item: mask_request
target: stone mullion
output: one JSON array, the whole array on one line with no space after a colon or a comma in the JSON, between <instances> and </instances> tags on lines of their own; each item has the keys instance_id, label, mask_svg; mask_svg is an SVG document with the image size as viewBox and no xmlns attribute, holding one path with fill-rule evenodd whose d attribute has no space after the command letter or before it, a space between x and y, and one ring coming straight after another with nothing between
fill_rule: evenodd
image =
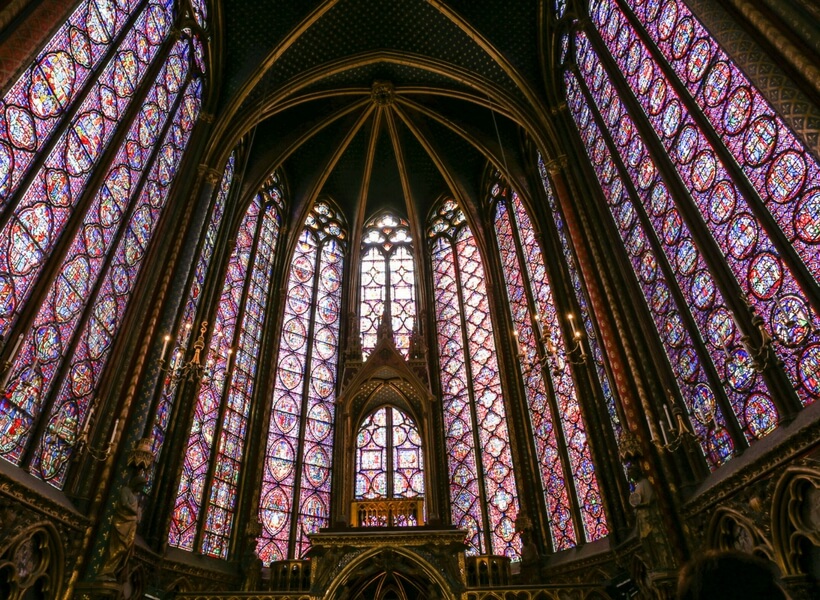
<instances>
[{"instance_id":1,"label":"stone mullion","mask_svg":"<svg viewBox=\"0 0 820 600\"><path fill-rule=\"evenodd\" d=\"M601 329L606 355L615 376L613 380L624 408L629 433L635 437L640 451L640 462L643 472L655 489L660 510L664 517L667 530L671 535L670 540L679 560L685 559L687 554L685 538L677 515L676 498L678 492L673 481L679 471L678 461L664 453L658 453L648 434L656 425L648 418L652 413L650 393L658 388L658 383L651 373L655 367L647 353L639 344L632 344L628 340L639 341L643 335L634 315L623 314L620 310L628 308L621 301L635 292L624 288L624 284L615 274L624 271L611 250L588 242L607 239L601 230L601 221L587 203L572 200L589 197L588 193L578 193L583 181L597 181L591 170L578 172L572 167L567 166L553 174L553 181L564 212L567 228L577 253L583 278L590 292L594 313ZM701 475L707 471L702 457L699 466ZM620 440L622 454L628 445L627 440ZM633 404L633 396L638 398L637 404ZM573 165L585 164L574 160Z\"/></svg>"},{"instance_id":2,"label":"stone mullion","mask_svg":"<svg viewBox=\"0 0 820 600\"><path fill-rule=\"evenodd\" d=\"M728 308L742 326L742 331L755 336L758 328L751 322L750 310L744 301L745 294L727 263L723 254L709 230L670 158L613 58L608 51L596 28L589 25L586 30L590 44L607 72L624 108L631 118L659 172L667 186L671 197L682 217L689 227L692 239L698 248ZM761 373L782 421L790 421L800 408L800 403L786 374L777 361L771 361ZM720 405L729 431L736 447L741 449L748 446L731 405L725 395L722 379L718 376L715 396ZM673 86L681 84L662 59L659 63ZM699 125L708 125L695 105L690 112ZM686 90L681 89L679 94L683 105L691 104L691 98ZM751 187L741 172L736 181L743 192L745 186ZM711 378L715 375L711 358L703 364ZM797 265L786 256L795 253L789 244L790 251L781 257L790 266ZM717 154L729 153L721 143L712 147ZM730 173L735 164L723 161ZM803 274L805 266L796 258L801 268L798 272ZM813 299L813 294L806 289L808 299ZM600 124L602 135L607 130ZM714 130L706 130L714 137ZM585 87L580 75L579 82ZM749 203L753 208L757 203ZM698 334L698 342L703 343Z\"/></svg>"},{"instance_id":3,"label":"stone mullion","mask_svg":"<svg viewBox=\"0 0 820 600\"><path fill-rule=\"evenodd\" d=\"M451 474L449 467L445 436L445 429L442 399L440 361L437 333L435 303L435 291L433 287L432 240L427 243L422 235L417 247L417 257L424 263L425 276L418 280L423 284L418 289L417 296L423 295L430 299L431 310L423 313L418 313L419 323L428 318L422 336L427 350L425 356L430 388L435 405L430 410L431 421L428 425L430 431L429 438L434 445L430 449L429 464L436 464L435 471L440 475L435 481L427 480L437 485L436 490L437 499L428 499L428 515L432 525L436 516L441 524L452 525L451 497L449 491L449 485Z\"/></svg>"},{"instance_id":4,"label":"stone mullion","mask_svg":"<svg viewBox=\"0 0 820 600\"><path fill-rule=\"evenodd\" d=\"M816 158L820 159L820 106L800 92L798 86L785 74L781 68L760 46L749 33L745 32L731 17L721 3L713 0L687 0L687 5L731 58L741 67L744 73L770 103L778 114L805 146ZM742 14L749 16L754 7L750 0L723 0L723 4L729 2ZM769 37L766 31L761 31L778 50L788 57L789 53L775 37ZM810 81L818 94L817 82Z\"/></svg>"},{"instance_id":5,"label":"stone mullion","mask_svg":"<svg viewBox=\"0 0 820 600\"><path fill-rule=\"evenodd\" d=\"M786 266L793 274L811 306L820 314L820 292L813 276L763 202L759 194L700 108L698 104L646 32L639 20L626 8L622 13L646 43L646 48L673 89L688 113L709 142L716 155L739 190L762 228L768 235ZM693 238L697 240L699 236L707 242L698 244L721 289L726 292L726 300L733 313L739 317L748 314L748 308L738 299L745 296L729 268L724 268L729 277L720 276L712 265L726 265L723 253L710 236L703 233L709 230L693 201L678 201L679 197L688 199L687 187L681 183L677 193L671 193L677 205L688 222L693 224ZM802 406L792 390L792 386L785 375L779 377L773 372L781 369L767 369L763 376L774 380L781 379L771 390L780 390L783 395L772 393L772 398L782 416L789 420ZM670 192L675 186L671 183L680 181L675 167L668 158L662 143L658 142L653 126L649 126L644 140L658 163L659 170L669 173ZM589 27L588 34L600 59L609 65L615 63L595 27ZM639 131L645 124L642 109L634 104L632 91L620 95L626 107L636 106L636 112L628 108ZM805 149L811 154L811 145ZM754 331L753 326L745 331Z\"/></svg>"},{"instance_id":6,"label":"stone mullion","mask_svg":"<svg viewBox=\"0 0 820 600\"><path fill-rule=\"evenodd\" d=\"M597 375L590 372L596 368L585 363L577 369L575 378L577 389L583 393L578 395L578 402L582 408L587 439L599 479L599 485L606 513L609 517L610 529L619 537L618 533L625 531L627 524L624 508L629 493L622 471L612 468L620 463L617 444L610 421L610 417L598 383ZM553 257L564 257L563 249L552 219L542 210L533 215L543 227L542 231L547 232L551 248L547 253L545 235L540 233L536 236L551 274L558 274L562 289L567 298L567 304L572 305L579 316L579 326L581 331L585 330L582 314L578 305L572 280L560 261L547 259ZM539 199L534 205L547 208L548 205L540 178L531 177L531 185ZM553 172L557 169L560 176L560 166L563 160L550 162ZM620 420L624 421L620 405L616 405ZM613 494L603 493L608 490L617 491L617 502ZM604 432L601 436L592 435L593 431ZM585 401L585 395L595 401ZM532 156L533 164L538 159ZM590 347L590 360L593 360ZM554 275L551 280L556 281Z\"/></svg>"},{"instance_id":7,"label":"stone mullion","mask_svg":"<svg viewBox=\"0 0 820 600\"><path fill-rule=\"evenodd\" d=\"M501 341L503 366L499 360L503 389L514 393L504 395L508 417L511 451L515 467L514 471L519 500L519 510L536 522L543 547L552 551L549 519L545 518L549 513L542 487L536 491L536 486L526 485L531 479L523 474L531 474L535 481L541 482L541 475L530 426L528 402L521 371L524 366L516 357L517 349L506 341L515 338L511 333L517 329L507 305L499 310L494 309L496 338ZM485 224L492 250L485 252L485 271L493 277L487 276L488 300L496 296L490 292L491 281L500 281L502 293L505 300L508 295L493 218ZM516 261L520 264L519 246L510 203L506 202L516 246ZM535 305L531 302L531 294L522 271L522 283L530 312ZM555 415L550 385L545 382L545 391L553 411L553 424ZM559 459L568 486L572 479L571 473L567 476L565 462L562 455ZM525 499L525 503L520 502L522 495ZM490 212L494 214L495 204ZM573 494L570 504L575 500ZM512 402L513 396L518 401ZM575 512L570 508L575 519Z\"/></svg>"}]
</instances>

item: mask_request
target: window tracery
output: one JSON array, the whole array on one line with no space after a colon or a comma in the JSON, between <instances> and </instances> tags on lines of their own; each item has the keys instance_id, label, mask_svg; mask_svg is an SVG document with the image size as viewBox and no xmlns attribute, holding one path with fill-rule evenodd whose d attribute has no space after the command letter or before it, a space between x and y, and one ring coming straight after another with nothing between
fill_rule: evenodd
<instances>
[{"instance_id":1,"label":"window tracery","mask_svg":"<svg viewBox=\"0 0 820 600\"><path fill-rule=\"evenodd\" d=\"M411 337L415 323L415 271L409 223L404 219L386 213L375 217L365 225L362 246L363 254L361 274L360 328L362 336L362 351L365 359L376 346L379 323L388 305L392 329L397 348L404 356L408 355Z\"/></svg>"},{"instance_id":2,"label":"window tracery","mask_svg":"<svg viewBox=\"0 0 820 600\"><path fill-rule=\"evenodd\" d=\"M739 324L738 312L747 301L749 319L758 318L774 338L773 350L802 405L816 401L820 350L815 334L817 317L809 298L817 293L818 263L813 221L817 202L818 163L681 0L596 0L589 6L594 31L577 31L571 39L576 66L570 62L564 74L568 104L670 360L696 434L712 469L729 459L738 443L748 443L773 431L781 417L774 394L762 372L767 367ZM606 65L610 56L620 72L612 73Z\"/></svg>"},{"instance_id":3,"label":"window tracery","mask_svg":"<svg viewBox=\"0 0 820 600\"><path fill-rule=\"evenodd\" d=\"M468 530L467 543L471 554L497 554L518 557L522 545L514 527L518 511L518 497L492 322L485 281L484 268L475 239L458 204L448 198L438 205L429 224L439 359L445 432L450 478L452 520L458 526Z\"/></svg>"},{"instance_id":4,"label":"window tracery","mask_svg":"<svg viewBox=\"0 0 820 600\"><path fill-rule=\"evenodd\" d=\"M257 544L257 554L264 563L302 556L310 544L306 535L329 523L332 451L342 283L346 237L341 216L327 201L318 201L309 214L296 246L289 271L270 420L268 430L258 516L264 528Z\"/></svg>"},{"instance_id":5,"label":"window tracery","mask_svg":"<svg viewBox=\"0 0 820 600\"><path fill-rule=\"evenodd\" d=\"M15 340L0 405L0 456L62 489L71 457L78 446L86 442L93 418L98 387L157 224L200 111L203 79L190 54L200 32L186 29L171 41L169 37L176 15L170 0L143 2L82 2L1 101L6 109L0 130L0 190L5 220L0 247L0 281L5 299L0 308L0 332ZM17 322L25 302L35 296L44 300L25 322ZM153 80L144 79L158 61L160 65Z\"/></svg>"},{"instance_id":6,"label":"window tracery","mask_svg":"<svg viewBox=\"0 0 820 600\"><path fill-rule=\"evenodd\" d=\"M564 338L541 248L528 214L519 196L507 187L497 173L491 182L490 199L493 206L495 231L513 324L515 328L523 381L542 484L548 509L551 534L554 550L565 550L585 540L592 541L608 534L608 529L570 364L575 358ZM581 523L573 521L573 507L580 511ZM579 336L572 342L583 343ZM556 400L553 406L550 395Z\"/></svg>"},{"instance_id":7,"label":"window tracery","mask_svg":"<svg viewBox=\"0 0 820 600\"><path fill-rule=\"evenodd\" d=\"M255 377L262 341L262 326L267 308L272 269L281 221L282 199L278 175L274 174L250 204L239 227L234 248L229 260L206 356L206 372L195 399L193 420L184 455L180 480L169 532L169 544L187 550L196 549L204 554L227 559L232 529L251 403L257 382Z\"/></svg>"},{"instance_id":8,"label":"window tracery","mask_svg":"<svg viewBox=\"0 0 820 600\"><path fill-rule=\"evenodd\" d=\"M386 406L378 409L366 417L359 427L356 440L356 472L355 495L356 499L369 499L408 498L421 496L424 492L424 464L422 443L418 428L412 418L396 407Z\"/></svg>"}]
</instances>

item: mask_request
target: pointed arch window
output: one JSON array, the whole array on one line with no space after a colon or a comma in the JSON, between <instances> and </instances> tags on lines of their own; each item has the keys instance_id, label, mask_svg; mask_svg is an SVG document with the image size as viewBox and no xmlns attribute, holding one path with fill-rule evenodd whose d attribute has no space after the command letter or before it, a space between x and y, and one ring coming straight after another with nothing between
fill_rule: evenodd
<instances>
[{"instance_id":1,"label":"pointed arch window","mask_svg":"<svg viewBox=\"0 0 820 600\"><path fill-rule=\"evenodd\" d=\"M581 321L591 352L591 359L594 365L599 384L607 409L612 427L616 440L620 440L623 432L623 423L617 409L611 382L604 363L603 351L594 327L591 313L586 298L586 293L564 221L543 159L539 153L537 165L559 241L581 314Z\"/></svg>"},{"instance_id":2,"label":"pointed arch window","mask_svg":"<svg viewBox=\"0 0 820 600\"><path fill-rule=\"evenodd\" d=\"M366 417L359 427L356 439L356 471L355 494L356 499L413 498L424 494L424 464L422 443L418 428L412 418L396 407L386 406L378 409Z\"/></svg>"},{"instance_id":3,"label":"pointed arch window","mask_svg":"<svg viewBox=\"0 0 820 600\"><path fill-rule=\"evenodd\" d=\"M450 482L452 520L457 526L468 530L467 543L471 554L496 554L517 557L520 552L520 538L515 532L514 524L518 513L518 497L504 401L483 264L476 241L458 204L453 199L446 199L437 206L428 227L431 254L443 409Z\"/></svg>"},{"instance_id":4,"label":"pointed arch window","mask_svg":"<svg viewBox=\"0 0 820 600\"><path fill-rule=\"evenodd\" d=\"M170 545L220 558L228 558L240 475L244 460L245 443L251 402L257 384L256 375L262 340L262 327L266 314L272 269L281 222L282 198L278 175L274 174L250 204L241 222L233 251L229 259L221 294L211 329L206 361L206 373L198 391L168 538ZM182 354L175 354L174 361L182 361Z\"/></svg>"},{"instance_id":5,"label":"pointed arch window","mask_svg":"<svg viewBox=\"0 0 820 600\"><path fill-rule=\"evenodd\" d=\"M490 192L494 226L519 352L523 352L522 376L545 500L549 517L552 542L555 550L567 549L585 541L592 541L607 535L608 529L600 492L570 364L580 358L584 343L574 322L565 323L559 316L542 252L529 216L519 196L507 187L496 172ZM569 329L576 337L565 341L563 332Z\"/></svg>"},{"instance_id":6,"label":"pointed arch window","mask_svg":"<svg viewBox=\"0 0 820 600\"><path fill-rule=\"evenodd\" d=\"M386 213L375 217L365 225L362 244L360 322L363 355L365 359L375 347L379 323L388 307L396 347L404 356L408 355L411 337L415 324L415 271L412 242L408 221Z\"/></svg>"},{"instance_id":7,"label":"pointed arch window","mask_svg":"<svg viewBox=\"0 0 820 600\"><path fill-rule=\"evenodd\" d=\"M303 556L309 545L308 534L328 525L330 512L331 463L334 421L341 299L346 235L340 213L325 201L318 201L312 209L299 236L289 270L281 336L266 448L258 515L264 529L258 541L257 553L264 563Z\"/></svg>"},{"instance_id":8,"label":"pointed arch window","mask_svg":"<svg viewBox=\"0 0 820 600\"><path fill-rule=\"evenodd\" d=\"M163 381L162 389L154 415L150 436L154 458L154 466L158 464L177 393L179 381L173 376L177 367L183 362L183 357L191 343L194 331L194 323L206 278L210 267L216 238L221 226L227 200L234 177L236 162L236 153L232 152L226 164L219 188L211 210L211 215L201 248L191 283L175 341L171 347L169 369ZM149 475L149 487L153 484L153 469ZM269 186L270 190L278 195L278 189L274 186ZM171 341L171 335L165 337L165 345Z\"/></svg>"},{"instance_id":9,"label":"pointed arch window","mask_svg":"<svg viewBox=\"0 0 820 600\"><path fill-rule=\"evenodd\" d=\"M792 402L760 372L778 370L791 384L796 400L806 406L820 397L817 375L820 370L820 343L816 305L820 267L817 236L813 235L818 194L818 162L681 1L647 2L640 0L598 0L591 3L590 14L594 29L579 31L569 38L577 66L568 64L564 77L570 109L643 292L708 463L713 469L730 458L735 449L768 434L781 418L779 407ZM773 340L774 362L756 347L758 321ZM619 69L608 69L610 58Z\"/></svg>"},{"instance_id":10,"label":"pointed arch window","mask_svg":"<svg viewBox=\"0 0 820 600\"><path fill-rule=\"evenodd\" d=\"M194 62L195 47L201 47L201 30L185 29L177 36L169 37L176 15L171 1L143 2L82 2L2 100L5 115L0 130L0 196L4 223L0 237L0 284L6 292L0 311L0 332L15 342L3 348L10 364L0 402L0 456L61 489L72 454L87 438L93 419L98 388L108 359L200 109L203 70ZM44 300L21 320L22 308L32 296Z\"/></svg>"}]
</instances>

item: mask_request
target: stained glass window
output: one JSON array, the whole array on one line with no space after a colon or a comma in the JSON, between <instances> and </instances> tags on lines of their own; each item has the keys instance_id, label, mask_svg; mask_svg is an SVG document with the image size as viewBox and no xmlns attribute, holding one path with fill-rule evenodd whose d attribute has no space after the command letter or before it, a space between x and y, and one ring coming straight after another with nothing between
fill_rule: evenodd
<instances>
[{"instance_id":1,"label":"stained glass window","mask_svg":"<svg viewBox=\"0 0 820 600\"><path fill-rule=\"evenodd\" d=\"M308 535L329 524L331 465L334 420L342 280L346 235L340 214L326 201L318 201L313 207L299 236L290 265L269 425L258 515L264 529L258 541L257 553L265 565L276 560L301 557L309 546Z\"/></svg>"},{"instance_id":2,"label":"stained glass window","mask_svg":"<svg viewBox=\"0 0 820 600\"><path fill-rule=\"evenodd\" d=\"M191 58L198 33L184 29L174 43L165 43L176 15L171 1L146 2L82 2L2 100L6 113L0 124L0 194L8 218L0 244L0 281L6 293L0 312L0 330L16 341L4 394L0 399L0 455L59 488L63 486L73 449L85 442L93 422L97 390L151 241L199 113L203 81ZM17 322L23 304L35 293L44 300L25 322ZM154 64L153 79L145 79ZM59 239L63 248L54 254Z\"/></svg>"},{"instance_id":3,"label":"stained glass window","mask_svg":"<svg viewBox=\"0 0 820 600\"><path fill-rule=\"evenodd\" d=\"M564 73L569 108L609 207L614 226L620 234L676 378L691 423L712 469L729 459L737 443L751 442L775 429L780 417L770 390L736 312L747 302L750 312L742 317L759 316L766 331L774 337L773 350L778 358L768 368L781 368L803 405L818 399L818 317L807 299L806 289L816 290L820 265L815 224L819 164L681 0L594 0L589 8L594 31L578 31L571 38L575 60ZM619 71L611 72L602 55L611 56ZM707 236L692 234L706 226ZM745 297L738 303L737 288Z\"/></svg>"},{"instance_id":4,"label":"stained glass window","mask_svg":"<svg viewBox=\"0 0 820 600\"><path fill-rule=\"evenodd\" d=\"M807 302L798 277L804 266L813 276L802 284L816 288L820 269L819 240L807 243L795 233L795 222L808 215L801 206L804 190L812 195L811 185L820 183L820 167L737 68L727 58L684 5L677 0L667 0L658 8L639 12L659 41L675 36L677 60L668 44L662 42L680 73L695 101L679 95L647 41L636 37L625 8L620 10L611 0L601 0L591 14L605 44L625 74L629 86L691 196L691 202L699 210L728 265L754 308L778 339L776 351L800 399L806 405L820 396L805 377L813 362L802 355L820 341L792 317L791 310L815 323L818 317ZM734 407L746 430L756 436L770 431L773 413L759 432L753 415ZM723 139L712 141L696 120L693 110L704 112ZM773 234L759 222L759 215L777 220L783 235ZM723 158L713 145L721 142L742 169ZM782 255L786 248L797 251L804 264L787 261ZM771 403L754 389L755 409ZM628 49L616 45L617 36L634 38ZM628 72L627 57L639 61L638 69ZM746 189L745 180L751 181L757 193ZM725 107L720 100L724 91L727 96Z\"/></svg>"},{"instance_id":5,"label":"stained glass window","mask_svg":"<svg viewBox=\"0 0 820 600\"><path fill-rule=\"evenodd\" d=\"M591 352L591 358L593 362L601 391L605 401L610 420L616 439L620 439L623 431L623 426L616 407L616 402L604 362L604 355L595 330L580 274L560 209L543 159L539 154L538 159L538 168L560 244L581 314L581 320Z\"/></svg>"},{"instance_id":6,"label":"stained glass window","mask_svg":"<svg viewBox=\"0 0 820 600\"><path fill-rule=\"evenodd\" d=\"M439 203L429 225L429 240L431 245L438 347L446 445L448 452L452 519L454 524L467 530L467 543L471 554L497 554L517 558L522 544L514 526L518 511L518 495L515 481L510 442L483 264L475 239L458 204L452 198Z\"/></svg>"},{"instance_id":7,"label":"stained glass window","mask_svg":"<svg viewBox=\"0 0 820 600\"><path fill-rule=\"evenodd\" d=\"M362 349L364 358L375 348L379 323L386 316L391 319L391 325L396 345L399 351L406 356L409 350L411 336L415 323L415 298L414 265L411 235L408 222L388 213L373 218L365 225L362 244L363 255L361 273L360 325L362 336Z\"/></svg>"},{"instance_id":8,"label":"stained glass window","mask_svg":"<svg viewBox=\"0 0 820 600\"><path fill-rule=\"evenodd\" d=\"M515 329L536 453L550 521L554 550L567 549L584 540L591 541L606 536L608 530L600 493L570 366L571 362L585 358L584 342L574 322L570 322L570 329L576 334L571 340L565 341L543 256L528 214L519 196L504 185L497 174L491 186L490 198L495 210L494 224L513 324ZM572 505L577 506L581 515L581 523L572 523Z\"/></svg>"},{"instance_id":9,"label":"stained glass window","mask_svg":"<svg viewBox=\"0 0 820 600\"><path fill-rule=\"evenodd\" d=\"M169 544L187 550L197 549L204 554L227 559L242 463L251 401L256 384L255 377L262 339L262 329L281 218L281 193L278 183L278 175L274 174L251 203L242 220L230 258L210 337L204 372L195 402L193 421L183 461L182 471L169 534Z\"/></svg>"},{"instance_id":10,"label":"stained glass window","mask_svg":"<svg viewBox=\"0 0 820 600\"><path fill-rule=\"evenodd\" d=\"M386 406L378 409L366 417L359 427L356 439L356 467L355 498L360 499L410 498L420 496L424 493L424 467L422 443L418 429L412 419L396 407ZM412 522L401 522L397 525L413 525L418 523Z\"/></svg>"},{"instance_id":11,"label":"stained glass window","mask_svg":"<svg viewBox=\"0 0 820 600\"><path fill-rule=\"evenodd\" d=\"M215 243L225 209L225 203L229 194L235 170L236 156L233 152L227 161L221 182L214 201L208 226L206 230L184 308L181 320L174 343L170 347L170 356L165 364L167 369L163 382L162 390L154 416L150 437L155 458L154 465L158 464L168 425L177 392L179 381L175 374L184 361L184 356L191 343L196 336L192 336L194 321L205 281L210 265ZM164 353L167 353L170 336L165 339ZM153 469L150 474L149 487L153 482Z\"/></svg>"}]
</instances>

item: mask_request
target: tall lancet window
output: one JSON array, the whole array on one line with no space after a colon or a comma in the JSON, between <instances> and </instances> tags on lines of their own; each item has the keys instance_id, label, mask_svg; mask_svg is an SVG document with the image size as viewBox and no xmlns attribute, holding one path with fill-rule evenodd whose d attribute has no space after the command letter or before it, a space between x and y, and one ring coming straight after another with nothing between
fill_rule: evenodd
<instances>
[{"instance_id":1,"label":"tall lancet window","mask_svg":"<svg viewBox=\"0 0 820 600\"><path fill-rule=\"evenodd\" d=\"M228 261L221 293L212 326L208 328L209 342L205 358L204 373L194 405L193 420L183 461L182 470L169 533L169 544L187 550L197 550L203 554L220 558L228 557L241 468L244 460L245 440L251 403L257 383L256 377L273 264L281 221L282 195L274 176L250 203L237 232L235 245ZM172 369L184 360L183 354L174 353L171 364ZM183 330L187 330L187 323L182 323Z\"/></svg>"},{"instance_id":2,"label":"tall lancet window","mask_svg":"<svg viewBox=\"0 0 820 600\"><path fill-rule=\"evenodd\" d=\"M227 199L229 195L235 172L236 157L235 152L229 156L211 211L209 223L201 246L199 255L176 337L170 348L170 368L166 374L155 413L150 436L154 457L154 465L158 464L177 393L179 381L174 375L176 367L184 360L183 356L196 338L198 333L194 329L195 320L204 285L210 266L217 235L220 229ZM168 357L168 348L171 336L166 337L163 353ZM153 485L153 470L149 479L149 485Z\"/></svg>"},{"instance_id":3,"label":"tall lancet window","mask_svg":"<svg viewBox=\"0 0 820 600\"><path fill-rule=\"evenodd\" d=\"M453 199L446 199L437 206L429 225L442 397L450 482L452 519L454 524L467 530L468 551L473 554L494 554L519 557L521 543L514 526L518 511L518 497L493 327L483 264L476 241L458 204Z\"/></svg>"},{"instance_id":4,"label":"tall lancet window","mask_svg":"<svg viewBox=\"0 0 820 600\"><path fill-rule=\"evenodd\" d=\"M424 494L424 467L421 437L413 419L398 408L391 406L383 406L367 416L361 424L356 437L356 470L355 499L415 498ZM419 523L399 521L395 525L414 525ZM367 525L387 525L386 521L378 523L363 523Z\"/></svg>"},{"instance_id":5,"label":"tall lancet window","mask_svg":"<svg viewBox=\"0 0 820 600\"><path fill-rule=\"evenodd\" d=\"M0 396L0 456L59 488L64 485L72 456L94 426L101 381L155 231L199 113L205 66L200 25L182 22L170 0L107 2L83 0L0 101L0 237L0 332L11 342L2 350L10 365L1 386L5 393ZM34 312L21 310L32 297L40 300ZM168 38L175 28L183 28L177 38Z\"/></svg>"},{"instance_id":6,"label":"tall lancet window","mask_svg":"<svg viewBox=\"0 0 820 600\"><path fill-rule=\"evenodd\" d=\"M820 173L817 159L681 1L597 0L590 5L591 26L564 37L568 59L564 76L570 110L662 341L693 428L711 468L717 468L739 448L773 431L782 415L777 405L810 404L820 397L820 331L816 300L820 291L820 238L817 234ZM772 384L774 378L789 382L791 390ZM771 336L771 353L763 342Z\"/></svg>"},{"instance_id":7,"label":"tall lancet window","mask_svg":"<svg viewBox=\"0 0 820 600\"><path fill-rule=\"evenodd\" d=\"M374 217L365 226L362 245L360 320L363 356L367 357L376 346L378 329L381 319L389 313L396 347L406 357L410 346L410 340L415 324L415 275L412 241L408 222L388 213Z\"/></svg>"},{"instance_id":8,"label":"tall lancet window","mask_svg":"<svg viewBox=\"0 0 820 600\"><path fill-rule=\"evenodd\" d=\"M587 359L579 323L575 323L575 315L559 315L542 253L532 224L520 197L496 177L490 189L490 200L493 206L495 230L522 367L521 371L528 405L536 455L549 517L553 549L561 550L605 536L608 530L572 372L571 363ZM574 336L565 341L563 332L569 330ZM573 514L580 515L580 521L573 518Z\"/></svg>"},{"instance_id":9,"label":"tall lancet window","mask_svg":"<svg viewBox=\"0 0 820 600\"><path fill-rule=\"evenodd\" d=\"M325 201L319 201L313 207L299 236L290 265L274 387L258 514L264 528L258 542L257 553L265 565L276 560L301 557L309 546L308 535L329 524L332 449L343 269L346 236L340 214Z\"/></svg>"}]
</instances>

